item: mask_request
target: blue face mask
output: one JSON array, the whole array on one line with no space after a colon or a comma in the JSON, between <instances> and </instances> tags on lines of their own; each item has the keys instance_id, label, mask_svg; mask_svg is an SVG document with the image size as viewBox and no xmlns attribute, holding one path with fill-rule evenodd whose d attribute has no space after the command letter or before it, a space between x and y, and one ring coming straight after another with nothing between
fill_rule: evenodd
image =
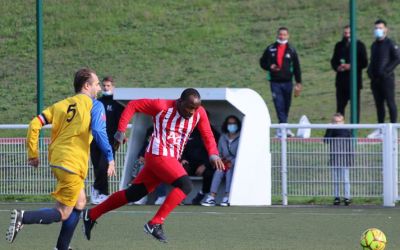
<instances>
[{"instance_id":1,"label":"blue face mask","mask_svg":"<svg viewBox=\"0 0 400 250\"><path fill-rule=\"evenodd\" d=\"M374 34L375 38L379 39L384 37L384 30L379 28L375 29L374 30Z\"/></svg>"},{"instance_id":2,"label":"blue face mask","mask_svg":"<svg viewBox=\"0 0 400 250\"><path fill-rule=\"evenodd\" d=\"M237 132L238 128L238 125L236 124L228 124L227 127L228 132L232 134Z\"/></svg>"}]
</instances>

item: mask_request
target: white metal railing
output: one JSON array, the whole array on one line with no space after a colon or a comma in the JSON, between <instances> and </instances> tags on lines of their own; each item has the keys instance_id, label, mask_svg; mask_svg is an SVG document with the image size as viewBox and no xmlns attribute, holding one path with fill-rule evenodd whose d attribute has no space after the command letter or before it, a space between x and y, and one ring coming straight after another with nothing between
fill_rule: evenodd
<instances>
[{"instance_id":1,"label":"white metal railing","mask_svg":"<svg viewBox=\"0 0 400 250\"><path fill-rule=\"evenodd\" d=\"M360 132L366 129L381 129L383 133L383 139L370 139L358 137L353 139L355 146L350 153L354 156L354 163L350 169L351 197L383 197L384 206L394 206L395 201L399 199L398 190L399 185L398 178L398 145L399 141L397 134L400 124L371 124L348 125L314 124L309 125L289 124L271 124L271 132L277 129L287 129L310 128L314 131L330 128L337 128L356 129ZM272 138L270 147L272 159L272 195L282 195L282 204L287 205L289 196L333 196L333 189L335 181L332 175L332 167L328 164L330 152L327 144L323 142L322 132L318 132L319 136L306 139L298 138L287 138L285 132L281 138ZM46 195L53 191L55 181L48 167L47 156L47 147L49 138L40 138L41 153L40 157L41 161L40 166L36 169L27 166L25 138L5 138L1 133L7 129L22 129L26 130L28 125L0 125L0 191L0 195ZM116 154L116 166L118 175L110 179L110 193L118 190L125 159L126 145L123 145ZM88 193L93 181L92 171L90 171L85 185ZM343 192L342 184L339 192Z\"/></svg>"},{"instance_id":2,"label":"white metal railing","mask_svg":"<svg viewBox=\"0 0 400 250\"><path fill-rule=\"evenodd\" d=\"M354 138L354 152L350 152L354 155L354 164L350 168L351 197L383 197L384 206L394 206L396 200L398 200L398 143L397 130L400 126L399 124L356 124L352 125L314 124L307 125L291 124L273 124L271 128L286 131L287 129L304 128L309 128L314 130L332 128L332 129L339 128L363 130L364 129L381 129L383 133L382 139ZM299 139L301 138L287 138L285 131L280 139L271 139L271 152L273 161L272 165L273 181L272 191L274 195L282 194L282 204L288 205L288 196L333 196L333 188L332 167L328 165L328 158L330 153L328 147L321 138Z\"/></svg>"},{"instance_id":3,"label":"white metal railing","mask_svg":"<svg viewBox=\"0 0 400 250\"><path fill-rule=\"evenodd\" d=\"M54 190L55 183L55 179L52 175L48 164L47 149L49 142L49 137L44 137L39 139L40 157L40 163L38 169L27 165L27 159L26 138L22 137L9 138L5 137L0 134L0 195L47 195ZM117 175L109 179L109 191L114 192L119 190L119 181L123 172L124 163L127 147L126 145L122 145L116 153L115 159ZM94 182L94 178L92 169L90 166L88 176L85 182L86 193L90 194L90 188ZM20 124L12 125L3 125L0 125L0 132L6 129L22 129L26 130L29 126ZM52 126L45 126L44 129L48 129Z\"/></svg>"}]
</instances>

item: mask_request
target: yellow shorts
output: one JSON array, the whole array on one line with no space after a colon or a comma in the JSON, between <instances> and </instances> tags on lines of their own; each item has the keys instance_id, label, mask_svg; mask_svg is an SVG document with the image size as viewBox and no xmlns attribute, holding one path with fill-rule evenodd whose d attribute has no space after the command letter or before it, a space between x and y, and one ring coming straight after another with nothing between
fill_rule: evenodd
<instances>
[{"instance_id":1,"label":"yellow shorts","mask_svg":"<svg viewBox=\"0 0 400 250\"><path fill-rule=\"evenodd\" d=\"M73 207L76 205L79 195L81 191L84 187L84 180L79 175L67 172L67 171L54 167L52 167L52 171L57 180L57 184L54 192L52 192L52 196L59 202L67 206Z\"/></svg>"}]
</instances>

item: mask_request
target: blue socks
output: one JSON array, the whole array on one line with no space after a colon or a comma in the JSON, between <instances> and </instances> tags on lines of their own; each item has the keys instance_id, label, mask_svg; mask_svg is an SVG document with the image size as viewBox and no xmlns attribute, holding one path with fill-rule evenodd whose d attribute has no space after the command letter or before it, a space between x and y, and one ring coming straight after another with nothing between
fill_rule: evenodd
<instances>
[{"instance_id":1,"label":"blue socks","mask_svg":"<svg viewBox=\"0 0 400 250\"><path fill-rule=\"evenodd\" d=\"M55 208L44 208L39 210L33 211L24 211L22 224L50 224L54 222L61 222L61 213ZM81 211L74 208L68 219L63 222L58 239L57 244L57 250L68 250L70 243L74 233L74 231L79 221L80 217Z\"/></svg>"},{"instance_id":2,"label":"blue socks","mask_svg":"<svg viewBox=\"0 0 400 250\"><path fill-rule=\"evenodd\" d=\"M79 221L82 210L78 210L74 208L68 219L63 222L56 246L58 250L68 250L68 248L74 233L74 231Z\"/></svg>"},{"instance_id":3,"label":"blue socks","mask_svg":"<svg viewBox=\"0 0 400 250\"><path fill-rule=\"evenodd\" d=\"M33 211L24 211L22 223L25 224L50 224L54 222L58 222L61 221L61 213L55 208L44 208L39 210Z\"/></svg>"}]
</instances>

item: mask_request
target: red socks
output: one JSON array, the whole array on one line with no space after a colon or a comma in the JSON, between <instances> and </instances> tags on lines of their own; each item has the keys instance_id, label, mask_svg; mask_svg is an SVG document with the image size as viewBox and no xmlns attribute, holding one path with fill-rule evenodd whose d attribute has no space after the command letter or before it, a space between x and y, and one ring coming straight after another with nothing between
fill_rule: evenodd
<instances>
[{"instance_id":1,"label":"red socks","mask_svg":"<svg viewBox=\"0 0 400 250\"><path fill-rule=\"evenodd\" d=\"M169 194L164 202L159 209L156 214L150 222L150 224L163 224L163 223L166 218L172 211L175 207L179 205L186 196L186 194L179 188L174 188Z\"/></svg>"},{"instance_id":2,"label":"red socks","mask_svg":"<svg viewBox=\"0 0 400 250\"><path fill-rule=\"evenodd\" d=\"M128 203L128 201L125 194L126 190L122 190L117 192L116 192L109 196L105 201L94 207L89 210L89 215L90 219L94 221L98 219L101 215L110 211L118 208Z\"/></svg>"},{"instance_id":3,"label":"red socks","mask_svg":"<svg viewBox=\"0 0 400 250\"><path fill-rule=\"evenodd\" d=\"M128 203L128 201L125 194L126 190L121 190L109 196L107 200L89 210L89 215L90 219L95 221L102 215L110 211L118 208ZM179 188L174 188L169 194L164 202L159 209L156 214L150 222L150 224L162 224L166 218L172 211L175 207L179 205L186 196L186 194Z\"/></svg>"}]
</instances>

